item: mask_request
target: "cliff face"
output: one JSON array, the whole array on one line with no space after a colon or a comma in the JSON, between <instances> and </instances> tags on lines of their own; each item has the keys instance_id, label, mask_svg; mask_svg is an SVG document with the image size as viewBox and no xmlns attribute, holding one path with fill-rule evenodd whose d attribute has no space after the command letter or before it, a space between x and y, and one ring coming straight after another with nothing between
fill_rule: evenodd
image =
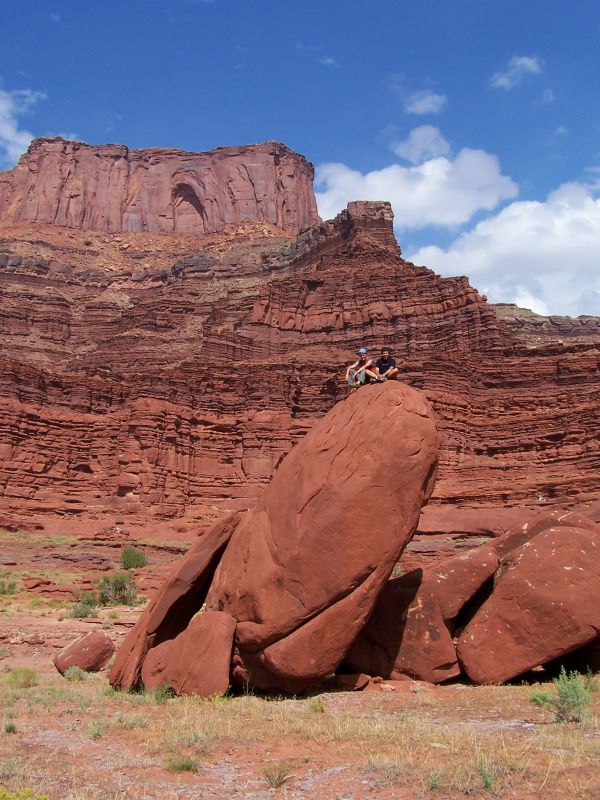
<instances>
[{"instance_id":1,"label":"cliff face","mask_svg":"<svg viewBox=\"0 0 600 800\"><path fill-rule=\"evenodd\" d=\"M0 224L0 524L79 530L108 524L183 527L220 508L249 508L281 458L317 420L348 392L342 376L358 345L376 352L386 343L401 365L401 379L425 391L440 418L441 454L438 483L414 547L446 554L433 534L484 533L505 528L518 506L585 502L597 496L600 483L599 413L600 339L597 325L561 320L557 338L549 321L533 342L531 327L510 314L503 320L464 278L445 278L403 260L393 234L391 209L387 203L353 203L333 221L316 224L294 238L266 222L253 222L219 235L92 233L55 227Z\"/></svg>"},{"instance_id":2,"label":"cliff face","mask_svg":"<svg viewBox=\"0 0 600 800\"><path fill-rule=\"evenodd\" d=\"M168 149L133 150L121 145L94 146L56 138L35 140L14 169L0 174L0 217L5 221L24 223L47 223L85 230L120 232L158 231L201 234L214 233L250 220L266 221L291 234L296 234L319 221L312 184L313 168L304 158L277 142L238 147L220 148L206 153L194 153Z\"/></svg>"}]
</instances>

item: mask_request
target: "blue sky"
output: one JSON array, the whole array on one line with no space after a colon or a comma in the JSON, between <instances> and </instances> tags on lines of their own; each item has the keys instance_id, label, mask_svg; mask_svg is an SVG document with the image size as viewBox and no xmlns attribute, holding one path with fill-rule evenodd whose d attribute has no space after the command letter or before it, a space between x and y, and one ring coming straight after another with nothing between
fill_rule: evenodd
<instances>
[{"instance_id":1,"label":"blue sky","mask_svg":"<svg viewBox=\"0 0 600 800\"><path fill-rule=\"evenodd\" d=\"M417 0L271 2L264 0L105 0L101 3L31 0L25 4L4 3L0 15L3 45L0 54L0 167L10 168L33 136L60 134L92 143L119 142L133 147L170 146L193 150L278 139L307 156L317 167L317 193L321 215L329 218L352 199L390 199L396 213L396 232L405 255L444 274L464 274L492 300L516 302L544 313L600 314L600 104L598 100L600 13L599 0Z\"/></svg>"}]
</instances>

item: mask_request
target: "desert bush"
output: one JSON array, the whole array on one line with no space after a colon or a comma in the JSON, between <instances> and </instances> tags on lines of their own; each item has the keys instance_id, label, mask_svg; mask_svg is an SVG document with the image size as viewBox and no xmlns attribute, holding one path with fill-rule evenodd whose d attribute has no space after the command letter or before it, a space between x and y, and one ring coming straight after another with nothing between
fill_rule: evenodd
<instances>
[{"instance_id":1,"label":"desert bush","mask_svg":"<svg viewBox=\"0 0 600 800\"><path fill-rule=\"evenodd\" d=\"M316 696L309 701L308 706L308 711L312 713L325 713L325 705L322 696Z\"/></svg>"},{"instance_id":2,"label":"desert bush","mask_svg":"<svg viewBox=\"0 0 600 800\"><path fill-rule=\"evenodd\" d=\"M15 792L12 792L0 786L0 800L48 800L47 796L35 793L29 789L20 789Z\"/></svg>"},{"instance_id":3,"label":"desert bush","mask_svg":"<svg viewBox=\"0 0 600 800\"><path fill-rule=\"evenodd\" d=\"M98 585L99 601L101 605L109 606L112 605L134 605L136 597L136 591L134 579L132 575L128 573L115 573L115 575L102 577Z\"/></svg>"},{"instance_id":4,"label":"desert bush","mask_svg":"<svg viewBox=\"0 0 600 800\"><path fill-rule=\"evenodd\" d=\"M8 734L16 733L17 730L16 725L14 722L6 722L4 726L4 732Z\"/></svg>"},{"instance_id":5,"label":"desert bush","mask_svg":"<svg viewBox=\"0 0 600 800\"><path fill-rule=\"evenodd\" d=\"M172 756L165 761L165 764L168 769L173 772L197 772L198 768L198 760L190 756Z\"/></svg>"},{"instance_id":6,"label":"desert bush","mask_svg":"<svg viewBox=\"0 0 600 800\"><path fill-rule=\"evenodd\" d=\"M161 704L174 697L175 697L175 693L169 684L165 684L154 690L145 692L145 696L152 702Z\"/></svg>"},{"instance_id":7,"label":"desert bush","mask_svg":"<svg viewBox=\"0 0 600 800\"><path fill-rule=\"evenodd\" d=\"M77 666L71 666L64 672L64 676L67 680L74 681L79 681L87 679L89 677L89 673Z\"/></svg>"},{"instance_id":8,"label":"desert bush","mask_svg":"<svg viewBox=\"0 0 600 800\"><path fill-rule=\"evenodd\" d=\"M16 595L17 591L17 581L13 579L8 578L4 577L0 577L0 596Z\"/></svg>"},{"instance_id":9,"label":"desert bush","mask_svg":"<svg viewBox=\"0 0 600 800\"><path fill-rule=\"evenodd\" d=\"M141 551L133 547L129 546L124 548L121 553L121 562L124 568L128 570L145 567L147 563L146 555Z\"/></svg>"},{"instance_id":10,"label":"desert bush","mask_svg":"<svg viewBox=\"0 0 600 800\"><path fill-rule=\"evenodd\" d=\"M38 674L34 669L22 667L24 668L16 668L12 669L8 672L7 679L10 686L15 689L30 688L38 684Z\"/></svg>"},{"instance_id":11,"label":"desert bush","mask_svg":"<svg viewBox=\"0 0 600 800\"><path fill-rule=\"evenodd\" d=\"M92 592L83 592L78 602L71 607L70 616L73 618L88 618L97 616L98 610L98 596Z\"/></svg>"},{"instance_id":12,"label":"desert bush","mask_svg":"<svg viewBox=\"0 0 600 800\"><path fill-rule=\"evenodd\" d=\"M569 672L562 666L558 677L553 679L556 695L546 690L540 690L533 692L529 699L539 707L548 708L555 712L555 722L580 722L589 715L589 710L592 692L596 689L596 683L591 674L584 676L575 671Z\"/></svg>"},{"instance_id":13,"label":"desert bush","mask_svg":"<svg viewBox=\"0 0 600 800\"><path fill-rule=\"evenodd\" d=\"M262 770L262 774L270 787L276 789L281 788L291 777L289 765L285 761L266 765Z\"/></svg>"}]
</instances>

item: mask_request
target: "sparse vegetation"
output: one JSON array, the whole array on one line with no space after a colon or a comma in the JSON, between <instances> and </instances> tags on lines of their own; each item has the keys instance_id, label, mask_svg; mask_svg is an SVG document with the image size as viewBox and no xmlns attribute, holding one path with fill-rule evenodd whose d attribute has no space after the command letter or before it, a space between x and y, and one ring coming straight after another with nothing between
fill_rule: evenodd
<instances>
[{"instance_id":1,"label":"sparse vegetation","mask_svg":"<svg viewBox=\"0 0 600 800\"><path fill-rule=\"evenodd\" d=\"M14 579L8 578L5 575L0 578L0 596L11 596L17 593L18 582Z\"/></svg>"},{"instance_id":2,"label":"sparse vegetation","mask_svg":"<svg viewBox=\"0 0 600 800\"><path fill-rule=\"evenodd\" d=\"M92 592L83 592L79 600L72 608L70 614L71 618L87 618L96 617L98 613L98 596Z\"/></svg>"},{"instance_id":3,"label":"sparse vegetation","mask_svg":"<svg viewBox=\"0 0 600 800\"><path fill-rule=\"evenodd\" d=\"M114 575L102 577L98 585L99 603L104 606L125 605L134 605L136 598L136 590L134 578L130 573L115 573Z\"/></svg>"},{"instance_id":4,"label":"sparse vegetation","mask_svg":"<svg viewBox=\"0 0 600 800\"><path fill-rule=\"evenodd\" d=\"M12 734L17 732L17 728L15 723L11 721L4 724L4 732L8 734Z\"/></svg>"},{"instance_id":5,"label":"sparse vegetation","mask_svg":"<svg viewBox=\"0 0 600 800\"><path fill-rule=\"evenodd\" d=\"M0 786L0 800L48 800L47 796L35 793L29 789L20 789L15 792L12 792Z\"/></svg>"},{"instance_id":6,"label":"sparse vegetation","mask_svg":"<svg viewBox=\"0 0 600 800\"><path fill-rule=\"evenodd\" d=\"M79 681L87 679L89 677L89 673L77 666L71 666L64 672L64 676L67 680L72 681Z\"/></svg>"},{"instance_id":7,"label":"sparse vegetation","mask_svg":"<svg viewBox=\"0 0 600 800\"><path fill-rule=\"evenodd\" d=\"M165 761L165 765L171 772L197 772L198 768L198 762L196 758L189 756L172 756Z\"/></svg>"},{"instance_id":8,"label":"sparse vegetation","mask_svg":"<svg viewBox=\"0 0 600 800\"><path fill-rule=\"evenodd\" d=\"M24 668L14 668L8 672L8 680L9 686L15 689L31 688L37 685L39 680L38 674L34 669L22 667Z\"/></svg>"},{"instance_id":9,"label":"sparse vegetation","mask_svg":"<svg viewBox=\"0 0 600 800\"><path fill-rule=\"evenodd\" d=\"M152 691L146 691L143 695L151 702L161 704L174 697L175 697L175 693L169 684L165 684Z\"/></svg>"},{"instance_id":10,"label":"sparse vegetation","mask_svg":"<svg viewBox=\"0 0 600 800\"><path fill-rule=\"evenodd\" d=\"M281 788L292 776L288 763L284 761L266 765L262 770L262 773L269 786L272 788L277 789Z\"/></svg>"},{"instance_id":11,"label":"sparse vegetation","mask_svg":"<svg viewBox=\"0 0 600 800\"><path fill-rule=\"evenodd\" d=\"M581 722L588 716L592 698L592 693L596 688L596 682L591 674L584 676L575 671L567 672L563 665L558 676L553 681L555 693L545 690L536 690L529 699L536 705L543 708L549 708L555 712L555 722Z\"/></svg>"},{"instance_id":12,"label":"sparse vegetation","mask_svg":"<svg viewBox=\"0 0 600 800\"><path fill-rule=\"evenodd\" d=\"M141 568L147 565L147 561L145 553L131 546L126 546L121 553L121 562L123 567L127 570Z\"/></svg>"},{"instance_id":13,"label":"sparse vegetation","mask_svg":"<svg viewBox=\"0 0 600 800\"><path fill-rule=\"evenodd\" d=\"M322 696L316 696L311 699L308 703L308 711L312 713L320 714L325 712L325 705Z\"/></svg>"},{"instance_id":14,"label":"sparse vegetation","mask_svg":"<svg viewBox=\"0 0 600 800\"><path fill-rule=\"evenodd\" d=\"M88 730L89 734L92 739L96 740L102 737L102 728L99 722L93 720L89 722L88 726Z\"/></svg>"}]
</instances>

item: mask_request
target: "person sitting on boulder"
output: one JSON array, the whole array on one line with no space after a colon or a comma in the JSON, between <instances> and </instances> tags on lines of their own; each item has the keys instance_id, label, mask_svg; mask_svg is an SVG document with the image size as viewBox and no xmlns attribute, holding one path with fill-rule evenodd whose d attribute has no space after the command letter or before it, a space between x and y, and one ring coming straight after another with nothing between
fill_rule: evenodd
<instances>
[{"instance_id":1,"label":"person sitting on boulder","mask_svg":"<svg viewBox=\"0 0 600 800\"><path fill-rule=\"evenodd\" d=\"M381 356L376 363L376 370L379 377L385 380L390 379L396 379L399 373L395 359L390 355L390 351L388 347L383 347L381 351Z\"/></svg>"},{"instance_id":2,"label":"person sitting on boulder","mask_svg":"<svg viewBox=\"0 0 600 800\"><path fill-rule=\"evenodd\" d=\"M359 358L346 369L346 380L351 388L355 389L368 382L380 380L379 376L373 369L373 361L367 357L367 352L366 348L362 347L357 351Z\"/></svg>"}]
</instances>

